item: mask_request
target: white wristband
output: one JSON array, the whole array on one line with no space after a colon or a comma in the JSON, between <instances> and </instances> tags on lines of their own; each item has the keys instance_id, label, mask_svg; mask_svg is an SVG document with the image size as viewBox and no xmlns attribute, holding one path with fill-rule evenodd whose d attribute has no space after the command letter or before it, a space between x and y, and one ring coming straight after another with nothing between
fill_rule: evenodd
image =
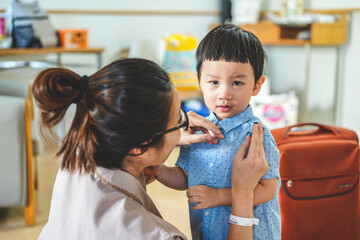
<instances>
[{"instance_id":1,"label":"white wristband","mask_svg":"<svg viewBox=\"0 0 360 240\"><path fill-rule=\"evenodd\" d=\"M253 226L254 224L257 225L259 224L259 219L255 218L248 218L238 217L231 214L230 216L229 223L242 226Z\"/></svg>"}]
</instances>

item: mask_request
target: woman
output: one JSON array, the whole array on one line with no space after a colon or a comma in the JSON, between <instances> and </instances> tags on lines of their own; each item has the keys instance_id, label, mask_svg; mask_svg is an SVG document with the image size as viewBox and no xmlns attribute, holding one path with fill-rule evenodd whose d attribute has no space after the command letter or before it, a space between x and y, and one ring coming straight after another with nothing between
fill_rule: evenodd
<instances>
[{"instance_id":1,"label":"woman","mask_svg":"<svg viewBox=\"0 0 360 240\"><path fill-rule=\"evenodd\" d=\"M89 77L85 76L81 77L69 70L56 68L45 70L38 75L33 86L33 93L41 114L42 125L50 129L62 120L69 106L74 102L77 106L73 122L57 153L63 159L55 182L49 218L38 239L187 239L174 226L162 219L154 204L146 193L144 168L163 163L177 144L189 144L202 141L216 143L218 138L222 138L221 132L210 122L194 113L189 113L189 120L186 114L180 107L179 95L165 72L157 65L151 61L139 59L127 59L112 63ZM250 148L248 149L250 142L249 137L234 159L233 182L233 214L244 218L230 227L228 239L240 238L251 239L251 227L244 227L252 218L253 188L267 168L262 145L262 127L255 125ZM203 131L202 135L192 135L197 130Z\"/></svg>"}]
</instances>

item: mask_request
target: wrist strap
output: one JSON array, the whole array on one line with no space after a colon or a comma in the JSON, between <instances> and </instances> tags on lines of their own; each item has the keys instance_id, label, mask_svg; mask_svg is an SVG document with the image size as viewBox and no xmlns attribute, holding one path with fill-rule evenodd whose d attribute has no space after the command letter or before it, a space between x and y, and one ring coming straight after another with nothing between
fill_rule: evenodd
<instances>
[{"instance_id":1,"label":"wrist strap","mask_svg":"<svg viewBox=\"0 0 360 240\"><path fill-rule=\"evenodd\" d=\"M236 225L245 226L253 226L254 224L257 225L259 224L259 219L257 218L246 218L235 216L231 214L230 216L229 223Z\"/></svg>"}]
</instances>

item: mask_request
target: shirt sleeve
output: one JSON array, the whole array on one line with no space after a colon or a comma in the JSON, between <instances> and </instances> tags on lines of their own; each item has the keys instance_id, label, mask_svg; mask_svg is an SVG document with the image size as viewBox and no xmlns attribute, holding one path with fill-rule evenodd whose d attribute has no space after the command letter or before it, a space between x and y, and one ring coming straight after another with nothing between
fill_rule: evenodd
<instances>
[{"instance_id":1,"label":"shirt sleeve","mask_svg":"<svg viewBox=\"0 0 360 240\"><path fill-rule=\"evenodd\" d=\"M277 146L273 137L268 129L264 129L264 149L267 161L269 166L269 170L263 175L262 179L270 179L279 178L280 180L279 169L279 152Z\"/></svg>"},{"instance_id":2,"label":"shirt sleeve","mask_svg":"<svg viewBox=\"0 0 360 240\"><path fill-rule=\"evenodd\" d=\"M180 153L177 161L175 165L181 168L187 172L188 172L189 166L189 162L190 146L181 146L180 151Z\"/></svg>"}]
</instances>

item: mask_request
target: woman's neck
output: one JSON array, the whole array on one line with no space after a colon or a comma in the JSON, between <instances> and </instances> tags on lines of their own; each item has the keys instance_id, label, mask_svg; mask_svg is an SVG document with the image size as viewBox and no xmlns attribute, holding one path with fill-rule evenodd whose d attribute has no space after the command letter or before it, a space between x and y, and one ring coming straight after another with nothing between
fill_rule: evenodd
<instances>
[{"instance_id":1,"label":"woman's neck","mask_svg":"<svg viewBox=\"0 0 360 240\"><path fill-rule=\"evenodd\" d=\"M143 171L144 167L141 166L138 162L139 161L134 161L134 160L128 157L125 157L122 162L121 167L122 170L132 175L137 178L139 178L140 175Z\"/></svg>"}]
</instances>

